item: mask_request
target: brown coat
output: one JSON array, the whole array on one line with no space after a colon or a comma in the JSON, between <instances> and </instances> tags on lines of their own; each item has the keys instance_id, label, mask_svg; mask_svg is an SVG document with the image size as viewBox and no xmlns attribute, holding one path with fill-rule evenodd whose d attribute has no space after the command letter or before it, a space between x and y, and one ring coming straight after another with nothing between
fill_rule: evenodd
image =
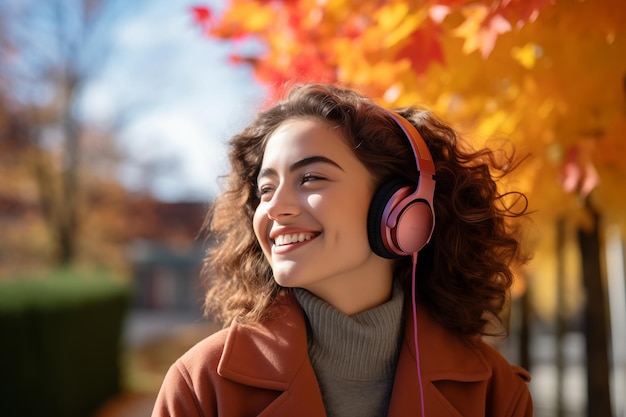
<instances>
[{"instance_id":1,"label":"brown coat","mask_svg":"<svg viewBox=\"0 0 626 417\"><path fill-rule=\"evenodd\" d=\"M250 416L299 417L320 417L326 415L314 372L308 357L305 321L303 313L294 297L288 292L283 292L280 297L282 315L261 324L247 325L235 322L230 327L212 335L192 348L173 365L166 376L156 402L152 417L201 417L219 416L228 417ZM498 352L486 344L472 349L454 335L440 326L423 311L418 314L418 333L426 416L431 417L458 416L523 417L532 416L532 403L527 384L529 376L524 370L510 366ZM413 321L409 313L406 320L406 327L393 389L388 416L420 416L420 401L413 337Z\"/></svg>"}]
</instances>

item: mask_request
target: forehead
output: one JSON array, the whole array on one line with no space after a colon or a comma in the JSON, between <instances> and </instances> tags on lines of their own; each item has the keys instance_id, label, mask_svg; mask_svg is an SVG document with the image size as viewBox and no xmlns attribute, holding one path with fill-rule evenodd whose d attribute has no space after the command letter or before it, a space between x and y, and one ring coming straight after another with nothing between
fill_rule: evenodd
<instances>
[{"instance_id":1,"label":"forehead","mask_svg":"<svg viewBox=\"0 0 626 417\"><path fill-rule=\"evenodd\" d=\"M269 136L266 142L262 164L264 166L268 164L283 161L292 161L299 158L315 155L335 156L337 158L356 158L345 137L343 131L322 120L308 118L310 119L293 119L285 121Z\"/></svg>"}]
</instances>

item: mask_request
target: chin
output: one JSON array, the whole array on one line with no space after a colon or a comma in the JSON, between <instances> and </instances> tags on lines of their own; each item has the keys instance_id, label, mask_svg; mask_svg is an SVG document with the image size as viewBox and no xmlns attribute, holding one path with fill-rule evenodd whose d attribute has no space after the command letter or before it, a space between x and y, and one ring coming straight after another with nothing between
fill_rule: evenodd
<instances>
[{"instance_id":1,"label":"chin","mask_svg":"<svg viewBox=\"0 0 626 417\"><path fill-rule=\"evenodd\" d=\"M278 279L275 275L274 279L276 283L282 287L288 288L299 287L298 282L292 279L282 277L278 277Z\"/></svg>"},{"instance_id":2,"label":"chin","mask_svg":"<svg viewBox=\"0 0 626 417\"><path fill-rule=\"evenodd\" d=\"M302 287L306 283L301 279L296 279L295 275L291 273L285 274L287 273L280 273L274 274L274 279L276 283L282 287L289 288Z\"/></svg>"},{"instance_id":3,"label":"chin","mask_svg":"<svg viewBox=\"0 0 626 417\"><path fill-rule=\"evenodd\" d=\"M274 271L273 273L274 281L279 285L282 287L295 287L293 278L289 276L290 275L283 272L278 272Z\"/></svg>"}]
</instances>

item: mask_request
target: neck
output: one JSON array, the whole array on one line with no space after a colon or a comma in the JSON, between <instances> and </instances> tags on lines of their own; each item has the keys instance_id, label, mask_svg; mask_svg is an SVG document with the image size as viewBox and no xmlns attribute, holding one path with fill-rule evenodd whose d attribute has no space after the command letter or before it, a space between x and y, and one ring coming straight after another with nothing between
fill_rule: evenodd
<instances>
[{"instance_id":1,"label":"neck","mask_svg":"<svg viewBox=\"0 0 626 417\"><path fill-rule=\"evenodd\" d=\"M311 285L306 287L306 289L345 315L350 316L360 313L385 303L391 298L393 283L393 262L381 258L381 262L376 267L372 268L368 272L357 277L333 277L331 285L327 282L322 285Z\"/></svg>"}]
</instances>

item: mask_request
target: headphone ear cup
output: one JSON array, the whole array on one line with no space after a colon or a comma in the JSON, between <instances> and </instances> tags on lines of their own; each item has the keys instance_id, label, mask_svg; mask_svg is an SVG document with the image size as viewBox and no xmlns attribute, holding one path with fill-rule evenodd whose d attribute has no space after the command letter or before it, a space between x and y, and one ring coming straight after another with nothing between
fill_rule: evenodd
<instances>
[{"instance_id":1,"label":"headphone ear cup","mask_svg":"<svg viewBox=\"0 0 626 417\"><path fill-rule=\"evenodd\" d=\"M406 188L410 190L413 187L405 181L397 179L385 183L377 190L372 199L368 214L368 237L371 249L379 256L389 259L394 259L403 256L389 250L388 247L395 247L394 243L388 241L387 236L383 229L387 229L385 213L390 213L392 208L393 202L397 200L394 196Z\"/></svg>"}]
</instances>

